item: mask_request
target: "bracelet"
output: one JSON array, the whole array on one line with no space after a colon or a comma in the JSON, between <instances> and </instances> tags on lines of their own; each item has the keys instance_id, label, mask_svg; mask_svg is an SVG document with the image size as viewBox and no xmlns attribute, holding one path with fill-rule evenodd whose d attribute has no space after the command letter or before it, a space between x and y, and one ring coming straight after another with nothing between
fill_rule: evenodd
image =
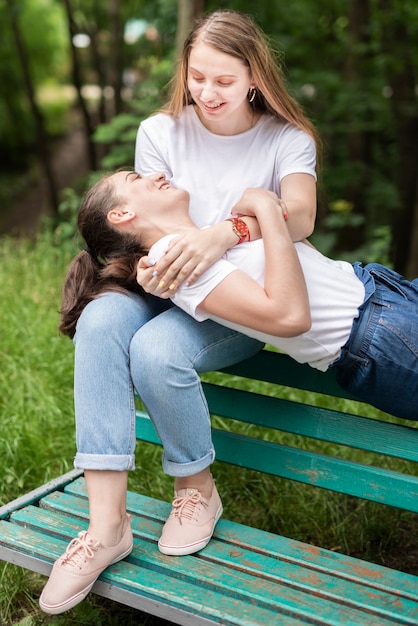
<instances>
[{"instance_id":1,"label":"bracelet","mask_svg":"<svg viewBox=\"0 0 418 626\"><path fill-rule=\"evenodd\" d=\"M246 241L251 241L249 228L245 222L239 217L235 217L233 218L229 218L225 221L230 221L232 224L232 228L233 232L237 235L238 239L238 245Z\"/></svg>"}]
</instances>

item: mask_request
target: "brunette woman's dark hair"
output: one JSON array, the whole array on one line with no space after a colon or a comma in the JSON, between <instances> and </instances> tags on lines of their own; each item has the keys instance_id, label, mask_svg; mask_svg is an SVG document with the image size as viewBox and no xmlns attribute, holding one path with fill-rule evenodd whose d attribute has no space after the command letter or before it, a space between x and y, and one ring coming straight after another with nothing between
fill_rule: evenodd
<instances>
[{"instance_id":1,"label":"brunette woman's dark hair","mask_svg":"<svg viewBox=\"0 0 418 626\"><path fill-rule=\"evenodd\" d=\"M80 207L78 215L78 229L86 244L86 248L75 257L69 266L63 286L59 330L70 338L74 336L78 319L88 303L106 292L135 293L147 296L136 280L136 267L140 258L148 253L137 236L116 230L107 218L109 211L126 203L123 197L117 195L115 188L109 176L105 176L86 193Z\"/></svg>"}]
</instances>

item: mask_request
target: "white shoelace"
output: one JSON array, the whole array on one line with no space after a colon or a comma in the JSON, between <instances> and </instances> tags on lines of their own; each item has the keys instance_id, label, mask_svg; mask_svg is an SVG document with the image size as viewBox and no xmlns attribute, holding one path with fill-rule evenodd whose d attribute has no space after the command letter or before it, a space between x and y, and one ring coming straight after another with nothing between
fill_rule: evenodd
<instances>
[{"instance_id":1,"label":"white shoelace","mask_svg":"<svg viewBox=\"0 0 418 626\"><path fill-rule=\"evenodd\" d=\"M93 558L95 553L100 545L100 543L93 540L87 531L81 531L76 538L73 539L69 544L62 558L61 564L62 566L67 565L81 569L87 560Z\"/></svg>"},{"instance_id":2,"label":"white shoelace","mask_svg":"<svg viewBox=\"0 0 418 626\"><path fill-rule=\"evenodd\" d=\"M194 489L188 489L186 496L176 496L172 503L173 509L173 515L179 519L180 524L182 524L182 518L192 521L198 521L198 515L199 505L208 506L207 502L203 498L201 493Z\"/></svg>"}]
</instances>

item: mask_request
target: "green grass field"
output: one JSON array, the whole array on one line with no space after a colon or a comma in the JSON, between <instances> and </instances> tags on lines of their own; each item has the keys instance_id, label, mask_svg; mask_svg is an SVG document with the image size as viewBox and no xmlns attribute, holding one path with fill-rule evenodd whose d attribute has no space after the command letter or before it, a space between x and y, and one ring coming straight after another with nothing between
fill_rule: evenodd
<instances>
[{"instance_id":1,"label":"green grass field","mask_svg":"<svg viewBox=\"0 0 418 626\"><path fill-rule=\"evenodd\" d=\"M0 374L0 406L2 435L0 439L0 505L14 498L71 468L75 450L72 382L73 372L73 350L71 341L57 332L61 288L66 266L76 249L74 242L62 241L45 229L36 242L0 239L0 263L1 315L0 338L1 363ZM225 517L343 552L418 573L417 516L382 507L295 483L254 473L215 462L213 469L224 504ZM131 625L163 626L167 622L139 614L120 605L92 596L67 614L55 617L47 617L38 610L37 599L46 578L0 562L0 625L19 624L27 626L54 624L65 626L72 624L126 626ZM137 468L130 478L130 487L164 500L172 500L172 480L162 474L160 462L161 450L147 444L139 444L137 451ZM274 393L274 389L262 389L259 383L248 383L256 386L259 392Z\"/></svg>"}]
</instances>

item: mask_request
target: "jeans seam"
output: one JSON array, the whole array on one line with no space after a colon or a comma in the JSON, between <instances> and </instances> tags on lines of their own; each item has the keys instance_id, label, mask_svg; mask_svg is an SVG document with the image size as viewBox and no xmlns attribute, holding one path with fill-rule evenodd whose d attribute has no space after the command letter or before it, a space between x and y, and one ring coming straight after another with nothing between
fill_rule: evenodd
<instances>
[{"instance_id":1,"label":"jeans seam","mask_svg":"<svg viewBox=\"0 0 418 626\"><path fill-rule=\"evenodd\" d=\"M196 361L209 350L224 343L228 343L232 339L242 334L237 331L233 332L235 333L222 338L217 340L209 345L207 345L196 354L191 361L194 370L195 366Z\"/></svg>"},{"instance_id":2,"label":"jeans seam","mask_svg":"<svg viewBox=\"0 0 418 626\"><path fill-rule=\"evenodd\" d=\"M402 341L408 348L414 356L418 358L418 350L414 349L414 345L409 341L408 337L398 331L396 327L392 325L387 323L382 317L379 321L379 324L383 326L393 333L396 337Z\"/></svg>"}]
</instances>

